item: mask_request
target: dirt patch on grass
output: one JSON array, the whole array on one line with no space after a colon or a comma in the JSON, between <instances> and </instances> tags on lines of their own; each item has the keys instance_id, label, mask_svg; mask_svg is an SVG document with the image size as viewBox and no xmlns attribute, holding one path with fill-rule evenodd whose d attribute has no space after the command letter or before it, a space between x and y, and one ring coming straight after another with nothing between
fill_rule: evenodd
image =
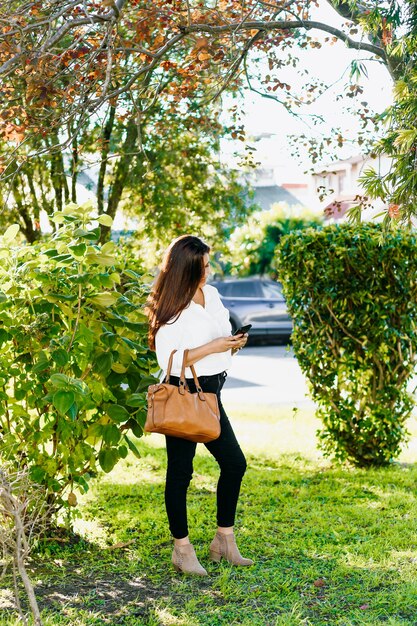
<instances>
[{"instance_id":1,"label":"dirt patch on grass","mask_svg":"<svg viewBox=\"0 0 417 626\"><path fill-rule=\"evenodd\" d=\"M89 623L89 615L93 624L123 624L127 618L137 617L138 623L146 623L146 619L160 600L165 604L177 596L180 575L174 575L167 566L166 578L157 584L148 579L146 575L129 578L111 573L112 565L108 564L108 574L98 576L79 574L79 564L72 566L66 565L58 575L61 579L54 582L50 570L45 577L45 582L36 582L43 578L42 572L37 569L30 571L40 609L65 620L70 620L71 615L82 613L87 614L85 623ZM6 588L0 589L0 613L10 616L16 615L11 580L6 580ZM209 580L199 579L192 582L202 590L210 586ZM22 588L21 601L24 610L29 611Z\"/></svg>"}]
</instances>

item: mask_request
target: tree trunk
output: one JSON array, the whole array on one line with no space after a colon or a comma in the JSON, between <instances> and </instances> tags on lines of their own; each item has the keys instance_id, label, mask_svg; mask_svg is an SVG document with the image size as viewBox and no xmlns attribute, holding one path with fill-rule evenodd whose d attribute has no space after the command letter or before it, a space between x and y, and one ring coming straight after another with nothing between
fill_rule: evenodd
<instances>
[{"instance_id":1,"label":"tree trunk","mask_svg":"<svg viewBox=\"0 0 417 626\"><path fill-rule=\"evenodd\" d=\"M117 108L112 106L109 112L109 116L103 130L102 141L101 160L97 188L97 192L98 212L100 216L104 211L104 183L110 148L110 140L114 124L116 109Z\"/></svg>"},{"instance_id":2,"label":"tree trunk","mask_svg":"<svg viewBox=\"0 0 417 626\"><path fill-rule=\"evenodd\" d=\"M72 143L72 152L71 175L71 201L75 203L77 202L77 196L76 187L78 172L78 165L79 159L77 138L75 137Z\"/></svg>"},{"instance_id":3,"label":"tree trunk","mask_svg":"<svg viewBox=\"0 0 417 626\"><path fill-rule=\"evenodd\" d=\"M17 211L24 225L22 228L22 232L29 243L35 242L40 236L40 231L35 227L23 196L20 190L24 186L20 176L14 180L12 189Z\"/></svg>"},{"instance_id":4,"label":"tree trunk","mask_svg":"<svg viewBox=\"0 0 417 626\"><path fill-rule=\"evenodd\" d=\"M36 230L40 232L40 215L41 207L39 203L35 186L33 179L33 170L28 170L30 171L26 171L26 176L27 178L33 205L33 222Z\"/></svg>"},{"instance_id":5,"label":"tree trunk","mask_svg":"<svg viewBox=\"0 0 417 626\"><path fill-rule=\"evenodd\" d=\"M135 155L133 155L138 135L138 127L134 120L129 120L127 127L126 137L121 152L121 156L117 164L113 182L110 189L106 212L114 219L126 184L128 180L130 172L130 164ZM101 241L105 241L109 239L110 233L110 228L102 226L101 231Z\"/></svg>"},{"instance_id":6,"label":"tree trunk","mask_svg":"<svg viewBox=\"0 0 417 626\"><path fill-rule=\"evenodd\" d=\"M60 211L62 211L64 200L68 203L70 195L64 169L63 157L62 153L54 153L51 157L51 178L53 187L55 192L56 208Z\"/></svg>"}]
</instances>

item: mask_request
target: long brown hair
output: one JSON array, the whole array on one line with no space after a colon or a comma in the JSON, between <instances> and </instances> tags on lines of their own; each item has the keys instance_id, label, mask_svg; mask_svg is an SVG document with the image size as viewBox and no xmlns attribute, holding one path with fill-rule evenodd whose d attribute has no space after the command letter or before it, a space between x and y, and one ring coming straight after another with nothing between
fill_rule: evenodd
<instances>
[{"instance_id":1,"label":"long brown hair","mask_svg":"<svg viewBox=\"0 0 417 626\"><path fill-rule=\"evenodd\" d=\"M188 235L183 235L172 242L165 253L158 277L155 282L147 302L146 310L149 320L149 344L151 349L155 349L155 336L160 327L166 324L171 320L176 319L190 302L196 291L204 275L204 255L210 253L210 248L199 237Z\"/></svg>"}]
</instances>

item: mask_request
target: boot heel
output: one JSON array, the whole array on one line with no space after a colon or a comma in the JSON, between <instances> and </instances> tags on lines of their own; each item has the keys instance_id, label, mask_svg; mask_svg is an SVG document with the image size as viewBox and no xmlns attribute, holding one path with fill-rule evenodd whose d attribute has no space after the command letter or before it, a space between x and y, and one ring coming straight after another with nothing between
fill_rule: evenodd
<instances>
[{"instance_id":1,"label":"boot heel","mask_svg":"<svg viewBox=\"0 0 417 626\"><path fill-rule=\"evenodd\" d=\"M220 562L222 555L216 551L210 550L209 555L211 560L215 562Z\"/></svg>"}]
</instances>

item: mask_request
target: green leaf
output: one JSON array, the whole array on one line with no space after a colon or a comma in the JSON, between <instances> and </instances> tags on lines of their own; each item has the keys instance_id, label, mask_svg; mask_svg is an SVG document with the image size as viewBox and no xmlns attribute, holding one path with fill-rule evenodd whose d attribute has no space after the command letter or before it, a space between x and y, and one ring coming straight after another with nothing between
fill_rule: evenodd
<instances>
[{"instance_id":1,"label":"green leaf","mask_svg":"<svg viewBox=\"0 0 417 626\"><path fill-rule=\"evenodd\" d=\"M113 266L115 263L115 258L114 256L102 254L98 252L93 252L86 255L86 262L93 265L96 264L106 266Z\"/></svg>"},{"instance_id":2,"label":"green leaf","mask_svg":"<svg viewBox=\"0 0 417 626\"><path fill-rule=\"evenodd\" d=\"M74 402L69 409L68 408L67 414L73 421L76 419L78 412L78 406L76 402Z\"/></svg>"},{"instance_id":3,"label":"green leaf","mask_svg":"<svg viewBox=\"0 0 417 626\"><path fill-rule=\"evenodd\" d=\"M126 366L121 363L117 362L112 364L111 369L115 372L121 374L125 373L127 370Z\"/></svg>"},{"instance_id":4,"label":"green leaf","mask_svg":"<svg viewBox=\"0 0 417 626\"><path fill-rule=\"evenodd\" d=\"M113 362L113 358L111 352L103 352L97 356L94 362L94 370L98 373L102 374L106 376L111 370L111 367Z\"/></svg>"},{"instance_id":5,"label":"green leaf","mask_svg":"<svg viewBox=\"0 0 417 626\"><path fill-rule=\"evenodd\" d=\"M122 445L118 447L118 452L121 459L125 459L127 457L128 453L128 449L126 446Z\"/></svg>"},{"instance_id":6,"label":"green leaf","mask_svg":"<svg viewBox=\"0 0 417 626\"><path fill-rule=\"evenodd\" d=\"M104 344L112 349L115 344L118 338L118 335L114 333L110 332L106 332L101 335L100 338L103 343Z\"/></svg>"},{"instance_id":7,"label":"green leaf","mask_svg":"<svg viewBox=\"0 0 417 626\"><path fill-rule=\"evenodd\" d=\"M35 483L39 484L42 483L46 475L46 473L45 469L40 466L36 465L30 468L30 474L31 480Z\"/></svg>"},{"instance_id":8,"label":"green leaf","mask_svg":"<svg viewBox=\"0 0 417 626\"><path fill-rule=\"evenodd\" d=\"M23 389L15 389L14 396L17 401L23 400L27 394L27 390Z\"/></svg>"},{"instance_id":9,"label":"green leaf","mask_svg":"<svg viewBox=\"0 0 417 626\"><path fill-rule=\"evenodd\" d=\"M3 240L8 243L11 243L16 237L21 227L17 224L12 224L14 225L9 226L3 235Z\"/></svg>"},{"instance_id":10,"label":"green leaf","mask_svg":"<svg viewBox=\"0 0 417 626\"><path fill-rule=\"evenodd\" d=\"M101 273L96 277L99 279L99 283L101 288L109 289L113 289L115 283L108 273Z\"/></svg>"},{"instance_id":11,"label":"green leaf","mask_svg":"<svg viewBox=\"0 0 417 626\"><path fill-rule=\"evenodd\" d=\"M74 256L77 257L82 257L85 253L87 249L87 247L85 243L81 243L69 246L69 249Z\"/></svg>"},{"instance_id":12,"label":"green leaf","mask_svg":"<svg viewBox=\"0 0 417 626\"><path fill-rule=\"evenodd\" d=\"M101 253L106 254L114 254L117 248L116 245L113 241L109 241L107 242L101 246Z\"/></svg>"},{"instance_id":13,"label":"green leaf","mask_svg":"<svg viewBox=\"0 0 417 626\"><path fill-rule=\"evenodd\" d=\"M135 456L139 459L141 458L140 452L139 451L135 444L125 435L124 434L124 438L129 448Z\"/></svg>"},{"instance_id":14,"label":"green leaf","mask_svg":"<svg viewBox=\"0 0 417 626\"><path fill-rule=\"evenodd\" d=\"M141 277L138 273L134 271L129 269L125 269L123 272L123 274L127 276L136 280L139 280Z\"/></svg>"},{"instance_id":15,"label":"green leaf","mask_svg":"<svg viewBox=\"0 0 417 626\"><path fill-rule=\"evenodd\" d=\"M118 422L118 423L126 421L129 419L129 414L127 410L123 406L116 404L108 404L105 408L107 415L114 421Z\"/></svg>"},{"instance_id":16,"label":"green leaf","mask_svg":"<svg viewBox=\"0 0 417 626\"><path fill-rule=\"evenodd\" d=\"M11 337L7 331L3 328L0 328L0 345L1 347L4 343L10 339L11 339Z\"/></svg>"},{"instance_id":17,"label":"green leaf","mask_svg":"<svg viewBox=\"0 0 417 626\"><path fill-rule=\"evenodd\" d=\"M103 430L106 426L102 424L97 422L89 426L87 433L88 438L89 437L95 437L97 438L102 436Z\"/></svg>"},{"instance_id":18,"label":"green leaf","mask_svg":"<svg viewBox=\"0 0 417 626\"><path fill-rule=\"evenodd\" d=\"M109 445L115 445L119 442L121 437L121 433L119 429L114 423L110 425L104 425L103 430L102 436L105 443Z\"/></svg>"},{"instance_id":19,"label":"green leaf","mask_svg":"<svg viewBox=\"0 0 417 626\"><path fill-rule=\"evenodd\" d=\"M98 221L101 224L107 227L111 227L113 223L113 220L111 216L107 214L101 214L98 218L97 222Z\"/></svg>"},{"instance_id":20,"label":"green leaf","mask_svg":"<svg viewBox=\"0 0 417 626\"><path fill-rule=\"evenodd\" d=\"M49 380L53 385L54 386L58 388L61 388L68 385L70 381L69 377L64 374L59 373L56 373L52 374Z\"/></svg>"},{"instance_id":21,"label":"green leaf","mask_svg":"<svg viewBox=\"0 0 417 626\"><path fill-rule=\"evenodd\" d=\"M65 219L65 217L62 212L56 212L50 219L56 224L60 224L64 223Z\"/></svg>"},{"instance_id":22,"label":"green leaf","mask_svg":"<svg viewBox=\"0 0 417 626\"><path fill-rule=\"evenodd\" d=\"M133 433L137 438L141 438L143 435L143 430L136 420L132 418L130 418L126 424L127 427L131 429Z\"/></svg>"},{"instance_id":23,"label":"green leaf","mask_svg":"<svg viewBox=\"0 0 417 626\"><path fill-rule=\"evenodd\" d=\"M127 406L132 407L138 407L143 406L146 402L146 394L142 394L134 393L127 399L126 404Z\"/></svg>"},{"instance_id":24,"label":"green leaf","mask_svg":"<svg viewBox=\"0 0 417 626\"><path fill-rule=\"evenodd\" d=\"M119 459L118 451L114 449L110 449L104 448L99 453L99 463L102 469L107 473L111 472L115 465Z\"/></svg>"},{"instance_id":25,"label":"green leaf","mask_svg":"<svg viewBox=\"0 0 417 626\"><path fill-rule=\"evenodd\" d=\"M36 374L40 373L44 371L48 368L50 364L48 359L47 359L45 355L42 354L41 357L38 362L34 364L32 368L32 372Z\"/></svg>"},{"instance_id":26,"label":"green leaf","mask_svg":"<svg viewBox=\"0 0 417 626\"><path fill-rule=\"evenodd\" d=\"M89 231L86 230L81 228L77 228L73 233L75 237L83 238L88 240L91 241L97 241L100 237L101 232L99 226L98 228L89 230Z\"/></svg>"},{"instance_id":27,"label":"green leaf","mask_svg":"<svg viewBox=\"0 0 417 626\"><path fill-rule=\"evenodd\" d=\"M53 249L49 249L45 251L43 251L43 255L44 254L49 257L53 257L57 256L58 253L56 249L54 247Z\"/></svg>"},{"instance_id":28,"label":"green leaf","mask_svg":"<svg viewBox=\"0 0 417 626\"><path fill-rule=\"evenodd\" d=\"M69 357L67 351L61 348L59 348L51 353L51 356L54 361L57 365L61 367L67 364L69 359Z\"/></svg>"},{"instance_id":29,"label":"green leaf","mask_svg":"<svg viewBox=\"0 0 417 626\"><path fill-rule=\"evenodd\" d=\"M109 307L115 304L120 297L117 292L103 292L89 297L89 299L92 303L102 307Z\"/></svg>"},{"instance_id":30,"label":"green leaf","mask_svg":"<svg viewBox=\"0 0 417 626\"><path fill-rule=\"evenodd\" d=\"M158 382L156 378L152 376L143 376L140 381L136 391L143 391L156 382Z\"/></svg>"},{"instance_id":31,"label":"green leaf","mask_svg":"<svg viewBox=\"0 0 417 626\"><path fill-rule=\"evenodd\" d=\"M139 333L144 333L144 331L147 327L147 323L140 323L130 322L126 321L124 325L129 329Z\"/></svg>"},{"instance_id":32,"label":"green leaf","mask_svg":"<svg viewBox=\"0 0 417 626\"><path fill-rule=\"evenodd\" d=\"M74 262L74 257L70 254L61 254L54 257L54 262L60 265L66 265Z\"/></svg>"},{"instance_id":33,"label":"green leaf","mask_svg":"<svg viewBox=\"0 0 417 626\"><path fill-rule=\"evenodd\" d=\"M61 415L65 415L73 405L75 401L75 397L73 391L58 390L53 396L53 404L58 411Z\"/></svg>"}]
</instances>

